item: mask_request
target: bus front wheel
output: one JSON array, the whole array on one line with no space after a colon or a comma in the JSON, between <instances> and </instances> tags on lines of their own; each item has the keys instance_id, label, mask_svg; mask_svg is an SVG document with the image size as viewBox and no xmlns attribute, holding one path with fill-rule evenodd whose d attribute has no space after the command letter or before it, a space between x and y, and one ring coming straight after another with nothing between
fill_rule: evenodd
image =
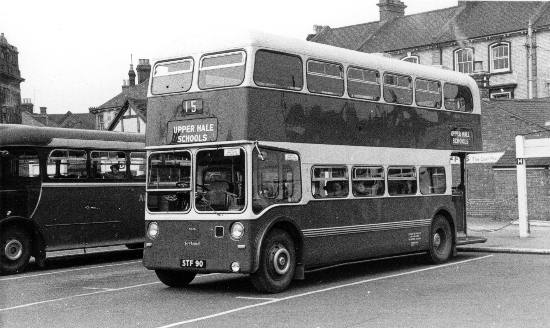
<instances>
[{"instance_id":1,"label":"bus front wheel","mask_svg":"<svg viewBox=\"0 0 550 328\"><path fill-rule=\"evenodd\" d=\"M16 227L9 227L0 233L0 272L4 274L11 274L23 271L26 267L28 265L31 254L31 239L28 233L23 229Z\"/></svg>"},{"instance_id":2,"label":"bus front wheel","mask_svg":"<svg viewBox=\"0 0 550 328\"><path fill-rule=\"evenodd\" d=\"M196 274L197 273L184 271L166 270L155 270L156 275L161 282L170 287L180 288L188 286L191 281L195 278Z\"/></svg>"},{"instance_id":3,"label":"bus front wheel","mask_svg":"<svg viewBox=\"0 0 550 328\"><path fill-rule=\"evenodd\" d=\"M294 276L296 264L295 248L293 240L287 232L279 229L274 229L266 238L262 244L260 256L260 263L258 271L251 275L251 281L255 288L261 292L276 293L283 291L289 286Z\"/></svg>"},{"instance_id":4,"label":"bus front wheel","mask_svg":"<svg viewBox=\"0 0 550 328\"><path fill-rule=\"evenodd\" d=\"M437 264L445 262L451 257L452 253L453 244L451 227L448 221L444 216L438 215L433 220L430 232L428 259L431 263Z\"/></svg>"}]
</instances>

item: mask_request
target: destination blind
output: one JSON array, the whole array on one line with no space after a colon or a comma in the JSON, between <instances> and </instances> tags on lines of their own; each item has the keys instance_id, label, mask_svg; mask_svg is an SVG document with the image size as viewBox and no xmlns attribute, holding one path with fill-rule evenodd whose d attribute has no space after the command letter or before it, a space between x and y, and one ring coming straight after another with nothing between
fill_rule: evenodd
<instances>
[{"instance_id":1,"label":"destination blind","mask_svg":"<svg viewBox=\"0 0 550 328\"><path fill-rule=\"evenodd\" d=\"M206 119L186 120L172 121L168 122L167 141L172 144L199 143L217 141L217 118L204 118Z\"/></svg>"}]
</instances>

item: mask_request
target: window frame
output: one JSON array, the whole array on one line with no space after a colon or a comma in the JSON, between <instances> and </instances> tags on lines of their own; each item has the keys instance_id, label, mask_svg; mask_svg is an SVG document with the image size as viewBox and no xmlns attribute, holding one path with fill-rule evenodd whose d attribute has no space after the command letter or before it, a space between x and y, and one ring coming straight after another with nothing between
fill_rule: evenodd
<instances>
[{"instance_id":1,"label":"window frame","mask_svg":"<svg viewBox=\"0 0 550 328\"><path fill-rule=\"evenodd\" d=\"M381 80L382 75L379 70L375 69L366 68L357 66L348 66L345 72L345 80L347 87L347 93L348 97L355 99L363 100L378 101L382 98L382 86L383 84ZM377 82L368 81L364 80L351 79L352 82L360 83L370 85L378 85L378 93L377 97L373 97L373 99L367 98L370 96L355 96L350 93L349 84L350 80L349 71L353 69L353 70L368 71L375 72L377 76Z\"/></svg>"},{"instance_id":2,"label":"window frame","mask_svg":"<svg viewBox=\"0 0 550 328\"><path fill-rule=\"evenodd\" d=\"M344 66L342 63L334 62L319 59L309 58L306 60L305 79L306 83L308 92L315 94L318 94L326 96L330 96L341 97L345 94L346 90L345 79L346 81ZM340 94L323 91L312 91L310 88L309 78L308 77L309 75L327 78L337 80L341 80L342 84L342 91ZM313 62L338 66L340 68L341 76L337 77L333 75L329 75L325 73L312 72L311 74L309 71L309 63Z\"/></svg>"},{"instance_id":3,"label":"window frame","mask_svg":"<svg viewBox=\"0 0 550 328\"><path fill-rule=\"evenodd\" d=\"M90 174L89 177L91 179L95 182L128 182L131 178L129 177L128 166L128 161L129 157L127 152L123 150L110 150L94 149L89 151L90 167L90 173L93 173L93 176ZM94 161L93 154L96 153L103 153L101 152L114 153L124 153L125 157L124 163L125 169L119 172L124 174L122 178L100 178L95 175L99 172L93 172L93 165ZM116 164L109 163L108 165L111 166ZM105 164L101 164L101 161L99 165L107 165ZM109 159L112 157L108 157Z\"/></svg>"},{"instance_id":4,"label":"window frame","mask_svg":"<svg viewBox=\"0 0 550 328\"><path fill-rule=\"evenodd\" d=\"M407 106L413 105L414 101L414 86L413 79L412 75L397 73L386 71L382 76L382 97L386 103L390 104L405 105L409 105ZM396 97L395 101L389 101L386 97L386 86L390 86L393 88L410 91L410 102L398 102L398 98ZM409 88L398 85L384 83L387 75L392 75L398 77L398 79L402 77L409 79Z\"/></svg>"},{"instance_id":5,"label":"window frame","mask_svg":"<svg viewBox=\"0 0 550 328\"><path fill-rule=\"evenodd\" d=\"M197 176L198 174L197 165L197 160L199 153L204 152L231 149L239 149L239 157L242 150L244 171L242 172L244 180L244 203L242 208L238 210L208 210L210 211L199 210L196 205L197 201L196 199L191 198L191 204L190 208L192 207L196 213L203 214L215 214L219 213L228 214L235 214L244 213L250 205L249 198L251 191L247 189L249 183L246 179L250 179L248 171L249 169L249 153L245 147L241 145L221 145L220 147L216 148L211 147L201 148L192 153L191 163L191 173L193 176L191 183L193 195L196 195ZM203 174L206 174L204 170ZM204 183L206 182L202 181L200 182Z\"/></svg>"},{"instance_id":6,"label":"window frame","mask_svg":"<svg viewBox=\"0 0 550 328\"><path fill-rule=\"evenodd\" d=\"M167 95L182 92L186 92L190 90L193 85L195 69L195 59L190 56L185 57L156 62L152 69L151 80L151 94L156 96L163 95ZM189 70L182 71L175 73L163 75L164 76L175 75L180 74L191 73L191 82L187 88L188 89L168 92L159 93L155 93L154 90L155 74L155 70L159 65L175 63L187 61L188 60L192 61Z\"/></svg>"},{"instance_id":7,"label":"window frame","mask_svg":"<svg viewBox=\"0 0 550 328\"><path fill-rule=\"evenodd\" d=\"M207 90L227 88L236 87L242 85L246 78L247 70L247 53L245 49L235 49L233 50L203 54L200 58L198 63L197 76L197 88L200 90ZM243 70L242 78L239 83L230 85L218 86L215 87L201 88L200 84L201 76L201 72L204 71L234 67L239 67L242 66ZM212 58L220 57L234 54L242 54L242 59L240 63L235 63L215 66L211 67L203 68L203 63L205 59Z\"/></svg>"},{"instance_id":8,"label":"window frame","mask_svg":"<svg viewBox=\"0 0 550 328\"><path fill-rule=\"evenodd\" d=\"M326 192L326 197L317 197L314 193L314 187L311 188L311 192L313 199L317 200L336 199L347 199L350 195L350 177L349 173L348 166L344 164L333 164L335 165L327 164L319 164L311 166L310 176L311 180L311 187L315 181L345 181L347 186L346 191L346 196L328 196L328 192ZM331 178L315 178L314 173L316 168L331 168L329 169L339 168L337 169L344 168L345 170L345 178L333 178L331 169ZM322 188L326 187L326 183L324 187Z\"/></svg>"},{"instance_id":9,"label":"window frame","mask_svg":"<svg viewBox=\"0 0 550 328\"><path fill-rule=\"evenodd\" d=\"M382 165L370 165L367 164L363 165L356 165L352 166L351 171L351 177L350 175L351 183L352 195L356 198L368 198L383 197L387 194L386 173L386 168ZM355 181L382 181L383 185L383 193L379 195L377 194L367 195L369 194L363 195L358 195L355 191L353 185ZM374 169L382 169L382 178L357 178L355 173L357 169Z\"/></svg>"},{"instance_id":10,"label":"window frame","mask_svg":"<svg viewBox=\"0 0 550 328\"><path fill-rule=\"evenodd\" d=\"M56 182L60 182L73 180L88 180L90 177L90 171L89 167L90 155L88 151L84 149L59 148L58 148L53 148L48 154L45 161L45 165L46 169L44 172L44 177L49 181ZM55 151L64 151L68 153L66 159L70 159L69 152L72 151L82 151L85 155L85 161L84 159L86 174L88 175L84 178L74 177L56 178L49 175L48 171L48 167L50 163L50 159Z\"/></svg>"},{"instance_id":11,"label":"window frame","mask_svg":"<svg viewBox=\"0 0 550 328\"><path fill-rule=\"evenodd\" d=\"M440 109L442 108L443 92L443 84L441 81L437 80L432 80L420 77L416 77L414 81L414 97L416 106L431 108L436 109ZM438 94L439 96L439 102L434 103L434 106L420 105L418 102L418 98L417 94L419 89L417 87L417 82L418 80L423 81L430 83L437 83L438 85L438 92L434 92L429 90L422 90L422 92L430 94Z\"/></svg>"},{"instance_id":12,"label":"window frame","mask_svg":"<svg viewBox=\"0 0 550 328\"><path fill-rule=\"evenodd\" d=\"M255 85L259 87L263 87L267 88L287 90L294 91L303 91L305 83L304 72L304 63L302 57L298 55L285 52L266 49L261 48L256 50L254 54L254 59L252 77ZM256 81L256 65L257 55L261 52L267 52L272 54L276 54L290 57L294 57L298 59L300 63L300 75L302 79L300 87L293 88L291 87L287 87L276 85L275 86L271 85L261 84Z\"/></svg>"},{"instance_id":13,"label":"window frame","mask_svg":"<svg viewBox=\"0 0 550 328\"><path fill-rule=\"evenodd\" d=\"M393 166L388 166L386 169L387 191L387 194L391 197L408 197L418 195L419 191L418 180L418 171L416 166L412 165L395 165ZM414 193L390 193L390 181L414 181L416 188ZM413 168L414 177L408 177L390 178L390 170L395 169L410 169Z\"/></svg>"},{"instance_id":14,"label":"window frame","mask_svg":"<svg viewBox=\"0 0 550 328\"><path fill-rule=\"evenodd\" d=\"M410 54L400 59L401 61L405 61L411 63L420 64L420 59L418 55L410 55ZM415 61L408 60L411 59Z\"/></svg>"},{"instance_id":15,"label":"window frame","mask_svg":"<svg viewBox=\"0 0 550 328\"><path fill-rule=\"evenodd\" d=\"M454 71L461 72L461 73L470 74L474 72L474 57L475 53L474 48L470 47L464 47L453 50L453 55ZM458 57L459 53L465 52L466 51L472 52L471 53L471 61L463 61L459 62ZM460 65L466 63L467 63L470 70L468 71L461 71L460 69Z\"/></svg>"},{"instance_id":16,"label":"window frame","mask_svg":"<svg viewBox=\"0 0 550 328\"><path fill-rule=\"evenodd\" d=\"M492 73L507 73L511 72L511 63L512 65L511 56L511 46L510 42L502 41L501 41L489 45L489 50L488 54L489 58L489 71ZM507 50L507 57L501 57L495 58L494 56L494 52L496 48L497 48L502 46L506 46ZM494 66L494 61L499 59L503 59L506 58L507 67L505 68L495 69Z\"/></svg>"},{"instance_id":17,"label":"window frame","mask_svg":"<svg viewBox=\"0 0 550 328\"><path fill-rule=\"evenodd\" d=\"M446 194L447 190L447 171L444 166L420 166L418 169L418 190L420 194L425 196L436 195L442 195ZM443 174L444 188L442 192L437 192L424 193L422 189L422 181L423 183L422 174L422 169L441 169L443 170ZM434 186L431 184L427 186L430 191L435 190ZM437 174L431 174L432 177ZM433 178L432 181L430 182L433 182Z\"/></svg>"},{"instance_id":18,"label":"window frame","mask_svg":"<svg viewBox=\"0 0 550 328\"><path fill-rule=\"evenodd\" d=\"M154 151L150 153L146 157L146 169L145 192L146 196L145 203L145 208L147 212L153 214L165 213L174 214L172 213L185 214L190 213L193 207L193 203L192 198L194 197L194 193L192 189L194 178L194 168L193 153L189 150L177 150L173 151ZM180 152L185 152L189 154L190 170L190 183L188 188L159 188L155 189L149 188L150 184L149 175L150 170L149 167L150 159L153 155L169 153L170 154L178 153ZM179 192L189 192L189 204L186 210L182 211L151 211L149 208L149 194L152 193L166 194L168 192L176 193Z\"/></svg>"}]
</instances>

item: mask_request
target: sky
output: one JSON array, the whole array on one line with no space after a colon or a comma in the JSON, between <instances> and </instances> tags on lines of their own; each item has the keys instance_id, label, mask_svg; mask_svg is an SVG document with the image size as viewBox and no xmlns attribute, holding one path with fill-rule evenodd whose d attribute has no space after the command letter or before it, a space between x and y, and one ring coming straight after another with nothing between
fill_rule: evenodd
<instances>
[{"instance_id":1,"label":"sky","mask_svg":"<svg viewBox=\"0 0 550 328\"><path fill-rule=\"evenodd\" d=\"M313 25L327 25L337 27L365 23L379 20L378 0L280 0L274 1L244 0L173 1L165 0L148 1L138 0L84 0L80 1L50 0L4 0L0 6L0 31L19 52L19 67L24 81L21 85L21 98L31 98L36 113L41 105L48 108L48 113L87 113L89 108L98 106L120 93L123 79L127 79L131 56L135 68L140 58L155 59L183 53L189 41L204 35L215 39L218 31L250 29L302 39L313 32ZM458 0L402 0L407 7L405 15L455 6Z\"/></svg>"}]
</instances>

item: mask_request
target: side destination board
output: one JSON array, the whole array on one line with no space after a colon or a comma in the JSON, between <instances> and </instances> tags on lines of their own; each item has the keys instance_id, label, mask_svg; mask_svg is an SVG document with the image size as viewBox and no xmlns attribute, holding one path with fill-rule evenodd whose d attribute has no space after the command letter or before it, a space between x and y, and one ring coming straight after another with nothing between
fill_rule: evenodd
<instances>
[{"instance_id":1,"label":"side destination board","mask_svg":"<svg viewBox=\"0 0 550 328\"><path fill-rule=\"evenodd\" d=\"M168 123L167 142L171 144L178 144L195 143L216 141L217 137L218 123L216 118L201 118L203 119L170 121Z\"/></svg>"}]
</instances>

